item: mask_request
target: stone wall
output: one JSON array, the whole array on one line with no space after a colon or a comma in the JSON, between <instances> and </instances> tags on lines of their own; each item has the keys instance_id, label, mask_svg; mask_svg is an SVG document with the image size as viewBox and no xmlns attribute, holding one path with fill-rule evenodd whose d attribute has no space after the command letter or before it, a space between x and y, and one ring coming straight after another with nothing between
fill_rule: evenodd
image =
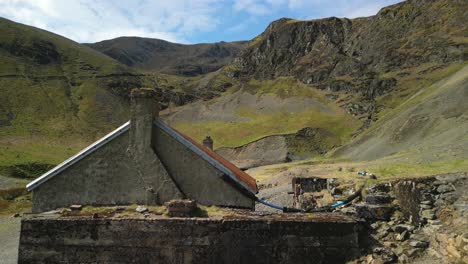
<instances>
[{"instance_id":1,"label":"stone wall","mask_svg":"<svg viewBox=\"0 0 468 264\"><path fill-rule=\"evenodd\" d=\"M146 182L140 177L133 161L127 153L129 134L126 132L101 147L92 153L40 185L33 190L33 212L41 212L51 210L62 207L67 207L72 204L95 205L136 204L153 204L155 200L150 193L147 192L147 186L152 185L157 186L156 178Z\"/></svg>"},{"instance_id":2,"label":"stone wall","mask_svg":"<svg viewBox=\"0 0 468 264\"><path fill-rule=\"evenodd\" d=\"M294 193L295 187L295 185L299 184L301 185L301 189L305 192L319 192L325 189L327 189L327 179L321 178L312 177L308 178L293 178L292 181L292 190Z\"/></svg>"},{"instance_id":3,"label":"stone wall","mask_svg":"<svg viewBox=\"0 0 468 264\"><path fill-rule=\"evenodd\" d=\"M265 216L217 219L209 218L169 218L149 219L125 218L127 219L109 218L105 219L77 218L24 218L22 222L19 255L19 263L313 263L342 263L358 254L358 243L357 224L350 218L338 214L323 214L314 217L300 216Z\"/></svg>"},{"instance_id":4,"label":"stone wall","mask_svg":"<svg viewBox=\"0 0 468 264\"><path fill-rule=\"evenodd\" d=\"M186 198L194 200L201 204L209 205L209 204L225 206L230 206L238 208L254 208L254 200L250 197L242 193L227 180L222 178L229 177L216 168L200 156L180 143L161 129L153 129L153 148L158 156L177 185L182 191Z\"/></svg>"}]
</instances>

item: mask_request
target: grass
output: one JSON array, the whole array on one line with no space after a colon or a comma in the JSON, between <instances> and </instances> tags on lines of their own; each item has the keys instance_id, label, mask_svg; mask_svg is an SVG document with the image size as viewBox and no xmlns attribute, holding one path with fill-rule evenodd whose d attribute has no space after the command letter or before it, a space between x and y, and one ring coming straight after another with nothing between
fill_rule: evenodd
<instances>
[{"instance_id":1,"label":"grass","mask_svg":"<svg viewBox=\"0 0 468 264\"><path fill-rule=\"evenodd\" d=\"M393 179L401 177L416 177L448 173L461 172L468 172L468 160L450 160L448 161L443 161L426 164L402 163L402 162L387 164L377 164L369 167L369 169L385 179Z\"/></svg>"},{"instance_id":2,"label":"grass","mask_svg":"<svg viewBox=\"0 0 468 264\"><path fill-rule=\"evenodd\" d=\"M306 85L293 77L279 77L273 80L258 80L252 79L247 82L244 86L244 91L254 94L260 95L264 95L268 94L277 96L282 99L294 97L308 97L317 98L325 103L323 92Z\"/></svg>"},{"instance_id":3,"label":"grass","mask_svg":"<svg viewBox=\"0 0 468 264\"><path fill-rule=\"evenodd\" d=\"M31 199L31 194L27 192L25 188L11 188L9 189L4 189L0 190L0 215L12 215L18 213L22 213L29 212L32 206Z\"/></svg>"},{"instance_id":4,"label":"grass","mask_svg":"<svg viewBox=\"0 0 468 264\"><path fill-rule=\"evenodd\" d=\"M0 174L14 176L12 172L25 170L20 168L29 164L42 164L44 169L37 173L43 173L44 171L61 162L65 159L75 154L81 149L86 146L86 141L73 138L54 139L41 137L33 137L29 138L25 137L10 137L6 138L0 139ZM38 174L34 174L34 166L30 166L31 170L25 169L29 174L25 177L31 177L38 176ZM41 166L36 166L39 170Z\"/></svg>"},{"instance_id":5,"label":"grass","mask_svg":"<svg viewBox=\"0 0 468 264\"><path fill-rule=\"evenodd\" d=\"M328 129L340 138L343 142L349 139L352 132L359 126L359 122L343 115L328 114L314 110L308 110L301 112L292 113L288 112L281 112L269 114L260 114L246 108L238 109L237 117L242 117L249 120L244 122L228 122L218 121L196 122L180 122L175 124L176 128L187 133L196 140L201 141L207 134L216 140L216 147L226 146L231 147L239 146L269 135L293 133L302 128L307 127L319 127Z\"/></svg>"},{"instance_id":6,"label":"grass","mask_svg":"<svg viewBox=\"0 0 468 264\"><path fill-rule=\"evenodd\" d=\"M229 122L216 120L210 121L182 120L173 122L172 125L179 130L184 132L199 142L208 134L216 140L216 147L233 147L240 146L263 137L273 135L294 133L305 127L324 128L333 134L338 138L338 142L334 141L329 144L333 145L337 145L346 141L350 138L352 133L361 125L360 121L346 114L344 110L335 105L331 104L325 97L325 92L306 85L298 81L292 77L281 77L274 80L266 80L262 81L253 79L242 85L242 91L258 96L272 95L281 99L294 98L309 98L316 99L317 103L327 108L332 111L326 112L314 108L314 104L309 108L306 106L303 111L297 112L290 112L285 110L269 113L260 112L255 109L245 106L239 105L235 111L235 118L242 120ZM208 102L208 104L221 101L224 97L218 97ZM232 90L241 89L237 85ZM304 147L297 145L299 150ZM230 90L225 94L230 94Z\"/></svg>"},{"instance_id":7,"label":"grass","mask_svg":"<svg viewBox=\"0 0 468 264\"><path fill-rule=\"evenodd\" d=\"M326 178L337 178L346 183L363 184L369 185L380 182L386 182L398 179L424 177L449 173L468 172L468 160L453 160L434 162L425 164L421 164L411 161L403 161L404 159L389 157L384 158L372 161L356 161L331 159L323 158L280 164L271 165L258 168L247 172L252 176L260 183L266 182L271 178L281 173L288 171L292 172L296 169L301 168L307 169L310 175ZM356 173L359 171L366 171L372 173L378 177L374 180L361 176Z\"/></svg>"},{"instance_id":8,"label":"grass","mask_svg":"<svg viewBox=\"0 0 468 264\"><path fill-rule=\"evenodd\" d=\"M115 93L125 93L125 79L120 77L98 78L112 74L117 75L121 73L131 74L133 71L122 66L116 61L89 48L57 35L31 27L0 19L1 47L7 47L0 52L0 76L16 75L14 78L0 77L0 85L2 92L0 99L0 174L7 175L10 167L35 162L54 165L62 161L82 148L116 127L128 119L128 103ZM38 62L37 58L43 56L52 59L47 63ZM111 82L117 83L118 87L108 87ZM49 47L49 53L44 54L44 46ZM55 51L58 57L51 56Z\"/></svg>"},{"instance_id":9,"label":"grass","mask_svg":"<svg viewBox=\"0 0 468 264\"><path fill-rule=\"evenodd\" d=\"M77 211L72 211L62 210L62 215L66 217L69 216L92 216L97 213L101 217L117 217L121 218L128 217L136 217L141 216L141 213L135 212L138 205L134 204L133 205L121 206L84 206L81 210ZM192 217L199 217L203 218L210 217L221 217L226 216L232 214L232 213L228 208L224 208L213 206L198 205L197 209L193 212ZM168 218L166 206L143 206L147 208L150 214L160 215Z\"/></svg>"}]
</instances>

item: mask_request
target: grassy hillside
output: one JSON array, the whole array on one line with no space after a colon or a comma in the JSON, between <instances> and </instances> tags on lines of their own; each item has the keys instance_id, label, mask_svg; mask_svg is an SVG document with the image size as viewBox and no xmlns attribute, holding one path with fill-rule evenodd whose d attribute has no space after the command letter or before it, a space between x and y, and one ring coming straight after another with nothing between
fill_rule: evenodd
<instances>
[{"instance_id":1,"label":"grassy hillside","mask_svg":"<svg viewBox=\"0 0 468 264\"><path fill-rule=\"evenodd\" d=\"M46 31L16 23L5 19L0 19L0 89L2 94L0 98L0 168L9 169L13 166L35 162L50 164L56 164L79 149L117 126L128 118L125 96L129 89L140 85L141 80L134 72L112 59L89 48L62 37Z\"/></svg>"},{"instance_id":2,"label":"grassy hillside","mask_svg":"<svg viewBox=\"0 0 468 264\"><path fill-rule=\"evenodd\" d=\"M209 134L215 141L215 147L232 147L239 146L269 135L294 133L301 128L308 127L325 129L336 135L340 142L346 142L362 123L328 100L324 92L301 83L292 78L282 78L272 81L251 80L247 83L235 85L221 96L206 102L200 102L170 110L166 110L164 118L172 125L200 141Z\"/></svg>"}]
</instances>

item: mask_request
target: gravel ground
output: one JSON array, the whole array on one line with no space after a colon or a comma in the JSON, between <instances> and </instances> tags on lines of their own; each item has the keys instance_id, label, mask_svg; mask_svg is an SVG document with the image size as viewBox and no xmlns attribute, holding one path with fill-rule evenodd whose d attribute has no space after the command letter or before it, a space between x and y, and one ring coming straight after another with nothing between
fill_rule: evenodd
<instances>
[{"instance_id":1,"label":"gravel ground","mask_svg":"<svg viewBox=\"0 0 468 264\"><path fill-rule=\"evenodd\" d=\"M291 191L291 187L287 185L281 185L279 186L260 190L257 196L262 199L268 202L276 205L283 206L291 207L293 200L292 195L288 194L289 191ZM271 208L261 204L257 203L256 208L257 211L266 211L280 213L281 211Z\"/></svg>"},{"instance_id":2,"label":"gravel ground","mask_svg":"<svg viewBox=\"0 0 468 264\"><path fill-rule=\"evenodd\" d=\"M19 240L20 230L20 224L21 218L14 218L10 216L0 216L0 263L3 264L17 263L18 253Z\"/></svg>"}]
</instances>

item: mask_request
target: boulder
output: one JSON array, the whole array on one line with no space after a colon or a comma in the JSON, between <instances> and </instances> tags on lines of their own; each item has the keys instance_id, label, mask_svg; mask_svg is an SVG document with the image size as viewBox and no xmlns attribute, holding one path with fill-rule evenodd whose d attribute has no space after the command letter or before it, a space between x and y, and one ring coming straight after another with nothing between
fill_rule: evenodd
<instances>
[{"instance_id":1,"label":"boulder","mask_svg":"<svg viewBox=\"0 0 468 264\"><path fill-rule=\"evenodd\" d=\"M405 241L409 236L409 235L408 231L403 231L402 233L398 234L397 235L395 238L395 240L400 241Z\"/></svg>"},{"instance_id":2,"label":"boulder","mask_svg":"<svg viewBox=\"0 0 468 264\"><path fill-rule=\"evenodd\" d=\"M422 218L429 220L434 220L435 218L435 214L434 210L423 210L421 213Z\"/></svg>"},{"instance_id":3,"label":"boulder","mask_svg":"<svg viewBox=\"0 0 468 264\"><path fill-rule=\"evenodd\" d=\"M134 210L139 213L144 213L148 211L148 208L147 208L143 206L136 206L138 207Z\"/></svg>"},{"instance_id":4,"label":"boulder","mask_svg":"<svg viewBox=\"0 0 468 264\"><path fill-rule=\"evenodd\" d=\"M196 210L197 206L196 202L192 200L172 200L170 201L165 203L165 205L168 211L168 215L171 217L191 217L195 210Z\"/></svg>"},{"instance_id":5,"label":"boulder","mask_svg":"<svg viewBox=\"0 0 468 264\"><path fill-rule=\"evenodd\" d=\"M391 203L393 199L390 195L382 193L378 193L374 194L370 194L366 196L366 203L371 204L386 204Z\"/></svg>"},{"instance_id":6,"label":"boulder","mask_svg":"<svg viewBox=\"0 0 468 264\"><path fill-rule=\"evenodd\" d=\"M441 193L445 193L453 191L453 187L449 185L441 185L437 187L437 192L443 194Z\"/></svg>"},{"instance_id":7,"label":"boulder","mask_svg":"<svg viewBox=\"0 0 468 264\"><path fill-rule=\"evenodd\" d=\"M392 263L396 261L397 257L389 248L383 247L378 247L373 249L373 253L372 255L375 259L379 259L383 262L381 263Z\"/></svg>"},{"instance_id":8,"label":"boulder","mask_svg":"<svg viewBox=\"0 0 468 264\"><path fill-rule=\"evenodd\" d=\"M431 205L434 203L430 200L425 200L423 201L419 204L427 205Z\"/></svg>"},{"instance_id":9,"label":"boulder","mask_svg":"<svg viewBox=\"0 0 468 264\"><path fill-rule=\"evenodd\" d=\"M410 225L402 224L400 224L393 227L394 232L398 233L402 233L406 231L409 231L410 232L414 230L414 227Z\"/></svg>"},{"instance_id":10,"label":"boulder","mask_svg":"<svg viewBox=\"0 0 468 264\"><path fill-rule=\"evenodd\" d=\"M383 220L388 221L390 218L394 210L394 207L390 205L383 205L361 204L356 204L355 206L357 215L358 217L363 218L367 220Z\"/></svg>"},{"instance_id":11,"label":"boulder","mask_svg":"<svg viewBox=\"0 0 468 264\"><path fill-rule=\"evenodd\" d=\"M422 204L420 204L420 208L425 209L431 209L434 207L432 205Z\"/></svg>"},{"instance_id":12,"label":"boulder","mask_svg":"<svg viewBox=\"0 0 468 264\"><path fill-rule=\"evenodd\" d=\"M415 240L411 241L410 241L409 245L414 248L427 248L428 246L428 242L424 241Z\"/></svg>"}]
</instances>

